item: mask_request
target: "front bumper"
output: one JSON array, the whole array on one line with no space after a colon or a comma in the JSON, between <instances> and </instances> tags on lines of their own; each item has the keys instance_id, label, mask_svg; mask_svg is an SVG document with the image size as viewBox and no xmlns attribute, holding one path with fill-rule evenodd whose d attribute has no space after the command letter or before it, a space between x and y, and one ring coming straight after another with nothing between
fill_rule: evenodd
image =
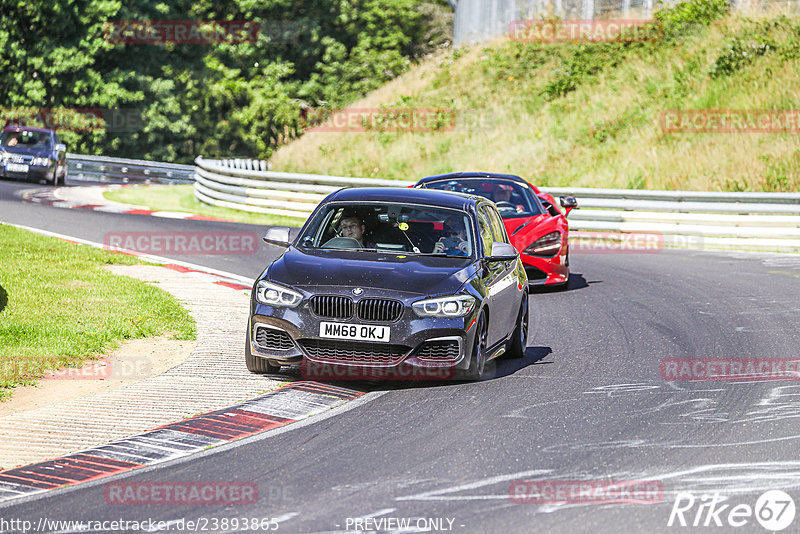
<instances>
[{"instance_id":1,"label":"front bumper","mask_svg":"<svg viewBox=\"0 0 800 534\"><path fill-rule=\"evenodd\" d=\"M53 174L54 166L48 167L30 166L26 172L12 171L6 169L6 165L0 163L0 176L5 178L18 179L41 180L50 180Z\"/></svg>"},{"instance_id":2,"label":"front bumper","mask_svg":"<svg viewBox=\"0 0 800 534\"><path fill-rule=\"evenodd\" d=\"M541 285L558 284L567 282L569 274L569 269L566 265L566 256L560 254L551 258L547 258L532 256L522 253L520 256L529 280L529 285Z\"/></svg>"},{"instance_id":3,"label":"front bumper","mask_svg":"<svg viewBox=\"0 0 800 534\"><path fill-rule=\"evenodd\" d=\"M410 306L410 301L406 301L400 318L393 322L365 322L355 318L344 320L318 317L312 313L306 299L296 308L280 308L263 305L253 300L249 328L249 337L252 354L280 365L299 365L302 375L307 378L330 379L396 379L400 380L421 379L452 379L461 370L467 369L474 339L474 322L479 306L464 318L419 318ZM385 343L334 339L320 336L320 326L322 322L390 327L390 339Z\"/></svg>"}]
</instances>

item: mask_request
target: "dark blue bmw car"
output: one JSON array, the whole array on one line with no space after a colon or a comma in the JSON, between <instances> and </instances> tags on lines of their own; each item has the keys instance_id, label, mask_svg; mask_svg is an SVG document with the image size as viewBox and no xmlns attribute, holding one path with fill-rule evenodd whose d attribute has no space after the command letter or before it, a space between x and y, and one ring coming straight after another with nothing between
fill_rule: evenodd
<instances>
[{"instance_id":1,"label":"dark blue bmw car","mask_svg":"<svg viewBox=\"0 0 800 534\"><path fill-rule=\"evenodd\" d=\"M331 193L315 210L291 243L288 228L271 228L263 240L287 250L265 269L254 285L245 353L248 370L259 373L277 372L281 365L300 365L306 377L339 379L350 378L458 378L483 379L486 362L503 354L522 357L527 343L528 317L527 278L518 254L510 242L496 207L483 197L434 190L399 188L353 188Z\"/></svg>"}]
</instances>

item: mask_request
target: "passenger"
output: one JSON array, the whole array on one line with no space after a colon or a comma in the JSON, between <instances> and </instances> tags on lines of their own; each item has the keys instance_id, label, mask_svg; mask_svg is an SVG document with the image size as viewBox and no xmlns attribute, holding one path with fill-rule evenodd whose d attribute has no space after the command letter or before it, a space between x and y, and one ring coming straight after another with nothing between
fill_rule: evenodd
<instances>
[{"instance_id":1,"label":"passenger","mask_svg":"<svg viewBox=\"0 0 800 534\"><path fill-rule=\"evenodd\" d=\"M448 255L463 256L468 256L470 253L470 247L467 239L465 226L462 218L456 215L452 215L445 220L443 224L444 232L434 246L433 253L444 253Z\"/></svg>"}]
</instances>

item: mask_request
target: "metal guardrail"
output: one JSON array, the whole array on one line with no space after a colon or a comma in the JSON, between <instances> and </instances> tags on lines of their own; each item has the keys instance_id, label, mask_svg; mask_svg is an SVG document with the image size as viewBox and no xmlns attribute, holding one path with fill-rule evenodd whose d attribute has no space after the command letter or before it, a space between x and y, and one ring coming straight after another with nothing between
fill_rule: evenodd
<instances>
[{"instance_id":1,"label":"metal guardrail","mask_svg":"<svg viewBox=\"0 0 800 534\"><path fill-rule=\"evenodd\" d=\"M194 183L194 166L150 161L74 154L67 154L68 170L68 176L71 181L84 181L118 183Z\"/></svg>"},{"instance_id":2,"label":"metal guardrail","mask_svg":"<svg viewBox=\"0 0 800 534\"><path fill-rule=\"evenodd\" d=\"M416 182L407 181L344 177L268 171L266 163L253 160L210 160L199 157L195 160L196 166L195 196L200 200L209 204L253 212L296 217L305 219L322 199L330 193L344 187L361 186L381 187L390 186L406 187Z\"/></svg>"},{"instance_id":3,"label":"metal guardrail","mask_svg":"<svg viewBox=\"0 0 800 534\"><path fill-rule=\"evenodd\" d=\"M644 233L660 235L665 245L697 249L765 250L800 253L800 193L739 193L542 187L542 191L555 195L573 195L578 199L581 209L572 211L569 217L571 231L584 236L600 232L618 234ZM410 186L412 181L370 179L268 171L266 162L247 160L207 160L199 156L196 160L195 196L200 200L210 204L248 211L305 218L326 195L342 187L357 186Z\"/></svg>"}]
</instances>

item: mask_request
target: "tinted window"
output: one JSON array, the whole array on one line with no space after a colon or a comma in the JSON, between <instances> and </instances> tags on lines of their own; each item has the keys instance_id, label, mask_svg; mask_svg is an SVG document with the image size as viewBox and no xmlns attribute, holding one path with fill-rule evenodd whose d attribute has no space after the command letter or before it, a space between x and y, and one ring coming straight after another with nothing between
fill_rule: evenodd
<instances>
[{"instance_id":1,"label":"tinted window","mask_svg":"<svg viewBox=\"0 0 800 534\"><path fill-rule=\"evenodd\" d=\"M544 211L531 190L520 183L509 180L474 178L446 180L425 184L426 188L459 192L481 196L493 201L497 205L500 216L504 218L527 217L544 213Z\"/></svg>"},{"instance_id":2,"label":"tinted window","mask_svg":"<svg viewBox=\"0 0 800 534\"><path fill-rule=\"evenodd\" d=\"M486 211L491 225L494 241L497 241L506 243L510 243L510 242L501 219L496 211L487 206L481 209Z\"/></svg>"},{"instance_id":3,"label":"tinted window","mask_svg":"<svg viewBox=\"0 0 800 534\"><path fill-rule=\"evenodd\" d=\"M489 255L491 254L493 238L491 228L491 224L486 214L485 209L481 209L478 213L478 219L480 235L483 245L484 255Z\"/></svg>"}]
</instances>

